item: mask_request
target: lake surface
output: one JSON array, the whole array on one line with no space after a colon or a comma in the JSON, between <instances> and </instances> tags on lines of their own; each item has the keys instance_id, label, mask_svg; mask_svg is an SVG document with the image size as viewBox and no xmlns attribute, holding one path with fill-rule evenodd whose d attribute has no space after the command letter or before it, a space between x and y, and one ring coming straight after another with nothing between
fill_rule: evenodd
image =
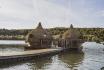
<instances>
[{"instance_id":1,"label":"lake surface","mask_svg":"<svg viewBox=\"0 0 104 70\"><path fill-rule=\"evenodd\" d=\"M19 46L21 43L21 45L25 44L25 41L19 40L0 40L0 53L6 53L15 52L24 51L24 47L23 46Z\"/></svg>"},{"instance_id":2,"label":"lake surface","mask_svg":"<svg viewBox=\"0 0 104 70\"><path fill-rule=\"evenodd\" d=\"M79 51L72 51L60 53L55 55L41 58L27 61L23 62L10 63L12 64L9 63L5 65L1 65L0 63L0 70L101 70L102 67L104 67L104 46L103 44L99 44L94 42L86 42L82 44L83 48L82 51L78 52ZM10 52L14 51L12 52L24 51L24 49L21 45L21 47L12 47L14 46L10 47L11 46L7 47L9 46L3 47L1 45L0 52L1 53Z\"/></svg>"},{"instance_id":3,"label":"lake surface","mask_svg":"<svg viewBox=\"0 0 104 70\"><path fill-rule=\"evenodd\" d=\"M14 44L25 44L25 41L21 40L0 40L0 44L7 44L5 45Z\"/></svg>"}]
</instances>

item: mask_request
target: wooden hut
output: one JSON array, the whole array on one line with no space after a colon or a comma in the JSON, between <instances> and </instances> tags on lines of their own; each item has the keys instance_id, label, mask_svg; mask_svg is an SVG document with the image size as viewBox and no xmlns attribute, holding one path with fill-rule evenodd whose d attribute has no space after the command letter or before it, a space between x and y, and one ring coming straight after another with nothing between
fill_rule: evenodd
<instances>
[{"instance_id":1,"label":"wooden hut","mask_svg":"<svg viewBox=\"0 0 104 70\"><path fill-rule=\"evenodd\" d=\"M40 21L36 29L33 30L29 33L28 34L26 37L26 41L30 46L26 47L28 48L35 49L50 48L51 47L52 41L52 36L51 35L47 30L43 29L42 24L41 26L41 22Z\"/></svg>"},{"instance_id":2,"label":"wooden hut","mask_svg":"<svg viewBox=\"0 0 104 70\"><path fill-rule=\"evenodd\" d=\"M70 27L62 36L62 38L60 42L59 40L60 47L69 48L78 48L78 47L80 44L82 40L79 39L80 33L76 30L74 29L72 23Z\"/></svg>"}]
</instances>

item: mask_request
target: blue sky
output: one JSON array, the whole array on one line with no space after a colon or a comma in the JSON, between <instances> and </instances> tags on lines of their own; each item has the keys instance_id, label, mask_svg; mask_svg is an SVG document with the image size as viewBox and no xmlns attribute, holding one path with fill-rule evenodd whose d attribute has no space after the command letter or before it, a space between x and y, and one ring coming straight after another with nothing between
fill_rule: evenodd
<instances>
[{"instance_id":1,"label":"blue sky","mask_svg":"<svg viewBox=\"0 0 104 70\"><path fill-rule=\"evenodd\" d=\"M69 27L71 23L72 24L76 27L99 27L104 28L104 0L0 0L0 28L15 29L28 29L35 28L37 26L38 22L42 22L43 27L45 28L62 27Z\"/></svg>"}]
</instances>

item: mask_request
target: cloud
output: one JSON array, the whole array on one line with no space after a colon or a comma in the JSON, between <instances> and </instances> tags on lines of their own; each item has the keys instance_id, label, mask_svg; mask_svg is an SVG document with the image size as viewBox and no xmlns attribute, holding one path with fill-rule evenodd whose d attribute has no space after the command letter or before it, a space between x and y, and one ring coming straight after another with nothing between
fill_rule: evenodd
<instances>
[{"instance_id":1,"label":"cloud","mask_svg":"<svg viewBox=\"0 0 104 70\"><path fill-rule=\"evenodd\" d=\"M77 27L88 27L92 26L96 27L97 26L102 27L99 25L102 25L103 21L102 15L103 17L104 15L104 11L101 11L100 10L103 8L97 6L100 6L100 4L98 4L97 0L0 0L0 28L10 28L8 29L17 28L35 28L37 25L39 21L41 21L43 26L43 27L47 28L54 27L69 27L71 23L72 24L73 24ZM95 13L98 12L99 10L101 12L97 13ZM101 15L102 16L97 16L97 15Z\"/></svg>"},{"instance_id":2,"label":"cloud","mask_svg":"<svg viewBox=\"0 0 104 70\"><path fill-rule=\"evenodd\" d=\"M22 24L20 25L24 24L24 26L26 26L30 23L26 23L30 21L30 22L33 21L34 16L34 12L33 9L34 9L32 0L31 1L27 0L21 0L23 1L19 0L0 0L0 7L1 5L0 12L0 25L5 25L3 27L8 28L21 28L23 27L18 27L19 25L17 24ZM1 29L2 27L3 26L0 26ZM7 25L9 24L12 26ZM11 25L13 24L16 26Z\"/></svg>"},{"instance_id":3,"label":"cloud","mask_svg":"<svg viewBox=\"0 0 104 70\"><path fill-rule=\"evenodd\" d=\"M75 13L71 10L71 8L67 6L67 7L56 3L52 2L48 0L49 1L45 0L34 0L34 6L35 10L34 8L35 14L35 16L37 20L37 22L42 21L44 26L47 27L69 27L71 23L72 24L73 22L74 25L75 23L74 24L73 21L73 19L78 22L81 22L82 21L80 17ZM68 5L70 2L71 1L68 1Z\"/></svg>"},{"instance_id":4,"label":"cloud","mask_svg":"<svg viewBox=\"0 0 104 70\"><path fill-rule=\"evenodd\" d=\"M6 0L1 0L0 2L2 7L0 9L0 15L1 15L14 18L26 19L30 19L28 18L32 17L33 13L32 9L34 8L29 7L29 6L22 3L21 5L21 2L27 2L28 0L27 1L23 0L22 1L20 0L8 0L10 1ZM31 3L31 4L27 3L30 5L34 5Z\"/></svg>"},{"instance_id":5,"label":"cloud","mask_svg":"<svg viewBox=\"0 0 104 70\"><path fill-rule=\"evenodd\" d=\"M62 6L60 6L56 4L49 2L46 0L34 0L34 5L35 9L33 10L35 10L35 14L37 21L43 21L41 22L46 23L46 22L50 25L53 25L51 24L55 25L56 23L56 25L62 23L60 22L64 22L65 23L67 16L69 13L68 14L69 10L66 9ZM44 22L44 21L45 21L45 22Z\"/></svg>"},{"instance_id":6,"label":"cloud","mask_svg":"<svg viewBox=\"0 0 104 70\"><path fill-rule=\"evenodd\" d=\"M102 11L99 11L95 14L98 16L104 17L104 10L100 10Z\"/></svg>"}]
</instances>

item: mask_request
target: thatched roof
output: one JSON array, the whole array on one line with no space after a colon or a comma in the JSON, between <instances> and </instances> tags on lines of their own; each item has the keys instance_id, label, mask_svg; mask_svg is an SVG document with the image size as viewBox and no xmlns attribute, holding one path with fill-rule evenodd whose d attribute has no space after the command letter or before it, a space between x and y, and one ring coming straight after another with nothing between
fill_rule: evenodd
<instances>
[{"instance_id":1,"label":"thatched roof","mask_svg":"<svg viewBox=\"0 0 104 70\"><path fill-rule=\"evenodd\" d=\"M74 29L72 23L70 26L70 29L69 29L64 33L62 38L65 39L69 39L69 38L73 39L77 39L80 35L79 32Z\"/></svg>"},{"instance_id":2,"label":"thatched roof","mask_svg":"<svg viewBox=\"0 0 104 70\"><path fill-rule=\"evenodd\" d=\"M28 35L32 34L33 35L35 39L46 38L52 39L51 38L53 37L51 35L47 30L43 29L42 24L41 26L41 22L40 21L36 29L32 30Z\"/></svg>"}]
</instances>

